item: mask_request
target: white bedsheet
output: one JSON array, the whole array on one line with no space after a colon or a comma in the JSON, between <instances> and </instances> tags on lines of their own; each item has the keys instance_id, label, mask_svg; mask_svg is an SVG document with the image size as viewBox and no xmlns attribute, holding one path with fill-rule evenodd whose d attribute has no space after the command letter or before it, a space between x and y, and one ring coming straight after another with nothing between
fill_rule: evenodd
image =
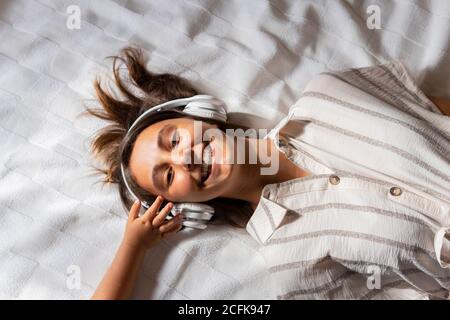
<instances>
[{"instance_id":1,"label":"white bedsheet","mask_svg":"<svg viewBox=\"0 0 450 320\"><path fill-rule=\"evenodd\" d=\"M122 236L125 219L116 190L95 184L99 177L90 175L93 162L88 149L90 136L103 125L100 121L78 116L87 100L93 98L92 81L97 74L110 72L110 64L104 57L115 54L125 45L134 44L145 48L150 58L149 66L153 71L177 73L191 80L201 92L216 95L227 103L230 111L244 113L234 119L245 122L251 115L253 126L269 127L281 119L299 96L308 80L319 72L374 64L394 58L402 58L425 92L450 98L450 3L446 1L374 1L316 1L118 0L114 1L98 0L1 0L0 8L0 297L10 299L76 299L90 297L110 263ZM256 244L245 231L227 227L212 226L204 232L182 232L166 239L148 253L134 293L136 299L210 299L272 298L270 283ZM369 30L366 26L366 8L373 3L381 8L381 30ZM71 30L66 27L68 5L78 5L81 9L81 30ZM73 289L66 283L69 266L79 266L81 273L81 287Z\"/></svg>"}]
</instances>

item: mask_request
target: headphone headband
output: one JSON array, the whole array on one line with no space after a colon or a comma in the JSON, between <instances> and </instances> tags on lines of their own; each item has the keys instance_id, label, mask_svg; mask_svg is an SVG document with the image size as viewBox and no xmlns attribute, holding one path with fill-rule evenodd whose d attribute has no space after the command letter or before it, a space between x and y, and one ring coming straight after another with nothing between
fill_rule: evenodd
<instances>
[{"instance_id":1,"label":"headphone headband","mask_svg":"<svg viewBox=\"0 0 450 320\"><path fill-rule=\"evenodd\" d=\"M213 115L213 118L220 115L221 119L217 119L226 122L226 114L225 107L224 103L217 99L209 95L196 95L188 98L182 98L168 101L150 108L147 110L136 119L128 130L127 133L131 131L139 123L144 119L151 114L177 108L181 106L185 106L186 112L183 110L186 114L193 114L189 111L196 109L199 110L207 110L213 113L218 113L217 115Z\"/></svg>"}]
</instances>

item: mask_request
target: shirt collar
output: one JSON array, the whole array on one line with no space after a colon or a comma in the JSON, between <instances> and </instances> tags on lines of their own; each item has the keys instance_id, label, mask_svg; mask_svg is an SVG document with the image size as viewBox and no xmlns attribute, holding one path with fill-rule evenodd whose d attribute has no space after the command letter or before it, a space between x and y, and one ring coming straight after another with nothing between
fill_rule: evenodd
<instances>
[{"instance_id":1,"label":"shirt collar","mask_svg":"<svg viewBox=\"0 0 450 320\"><path fill-rule=\"evenodd\" d=\"M246 228L247 232L261 244L265 244L266 242L273 233L280 225L284 218L288 210L288 209L275 202L277 190L277 184L269 184L263 188L259 202L252 216L248 222Z\"/></svg>"},{"instance_id":2,"label":"shirt collar","mask_svg":"<svg viewBox=\"0 0 450 320\"><path fill-rule=\"evenodd\" d=\"M256 240L263 245L268 240L275 230L279 227L285 216L288 210L288 209L275 202L277 194L278 184L267 184L262 190L260 200L252 216L246 226L247 232ZM287 139L280 134L280 130L290 119L292 115L290 113L276 125L265 137L266 138L274 140L277 148L288 156L289 150Z\"/></svg>"}]
</instances>

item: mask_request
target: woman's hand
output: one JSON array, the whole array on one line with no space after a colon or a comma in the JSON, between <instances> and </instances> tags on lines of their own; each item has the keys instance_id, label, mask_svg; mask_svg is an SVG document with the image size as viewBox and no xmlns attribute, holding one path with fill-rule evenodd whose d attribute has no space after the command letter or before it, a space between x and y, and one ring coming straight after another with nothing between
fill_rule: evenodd
<instances>
[{"instance_id":1,"label":"woman's hand","mask_svg":"<svg viewBox=\"0 0 450 320\"><path fill-rule=\"evenodd\" d=\"M124 238L122 242L122 245L140 249L147 249L154 245L159 239L168 234L178 231L181 227L182 216L180 214L169 221L164 221L173 206L173 204L169 202L159 213L158 211L164 199L162 196L158 196L149 209L139 218L140 205L141 206L139 199L135 202L130 210Z\"/></svg>"},{"instance_id":2,"label":"woman's hand","mask_svg":"<svg viewBox=\"0 0 450 320\"><path fill-rule=\"evenodd\" d=\"M140 206L140 202L136 201L130 210L124 238L111 265L105 275L92 297L92 299L128 299L131 295L137 276L140 267L143 261L147 249L152 246L165 235L180 230L182 217L179 215L166 223L165 219L173 205L169 202L159 213L157 212L163 201L163 197L159 196L145 214L139 217Z\"/></svg>"}]
</instances>

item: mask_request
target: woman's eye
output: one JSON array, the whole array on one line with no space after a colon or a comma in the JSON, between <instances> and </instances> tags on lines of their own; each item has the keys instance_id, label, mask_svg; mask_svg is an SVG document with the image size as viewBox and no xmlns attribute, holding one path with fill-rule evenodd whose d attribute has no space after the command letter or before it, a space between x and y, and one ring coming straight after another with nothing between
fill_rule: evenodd
<instances>
[{"instance_id":1,"label":"woman's eye","mask_svg":"<svg viewBox=\"0 0 450 320\"><path fill-rule=\"evenodd\" d=\"M167 184L170 186L173 180L173 176L174 176L172 167L170 168L169 168L167 176Z\"/></svg>"},{"instance_id":2,"label":"woman's eye","mask_svg":"<svg viewBox=\"0 0 450 320\"><path fill-rule=\"evenodd\" d=\"M171 146L172 148L176 146L179 142L179 135L177 130L176 129L172 137L171 142Z\"/></svg>"}]
</instances>

